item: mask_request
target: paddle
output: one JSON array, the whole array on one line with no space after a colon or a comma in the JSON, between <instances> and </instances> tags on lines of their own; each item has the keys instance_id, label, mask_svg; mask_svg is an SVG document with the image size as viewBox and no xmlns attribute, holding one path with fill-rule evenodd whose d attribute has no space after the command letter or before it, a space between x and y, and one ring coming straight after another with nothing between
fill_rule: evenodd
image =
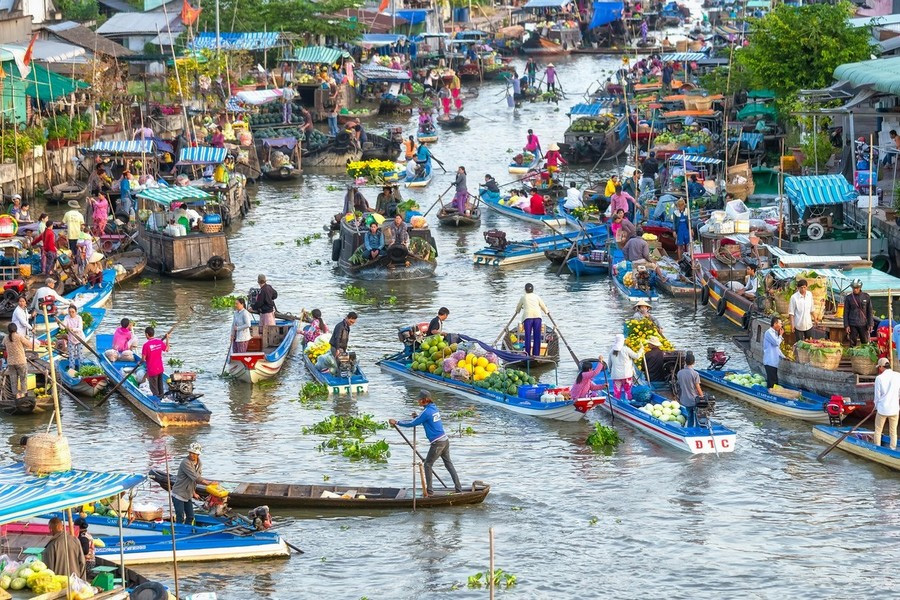
<instances>
[{"instance_id":1,"label":"paddle","mask_svg":"<svg viewBox=\"0 0 900 600\"><path fill-rule=\"evenodd\" d=\"M232 355L233 347L235 339L235 334L233 330L230 336L229 348L221 371L220 377L224 376L227 366L230 361Z\"/></svg>"},{"instance_id":2,"label":"paddle","mask_svg":"<svg viewBox=\"0 0 900 600\"><path fill-rule=\"evenodd\" d=\"M860 426L877 413L877 409L873 409L868 415L855 426L842 435L842 436L816 457L817 460L820 460L826 456L832 450L851 434L855 432Z\"/></svg>"},{"instance_id":3,"label":"paddle","mask_svg":"<svg viewBox=\"0 0 900 600\"><path fill-rule=\"evenodd\" d=\"M517 311L511 318L491 346L496 347L501 339L508 331L510 326L518 313Z\"/></svg>"},{"instance_id":4,"label":"paddle","mask_svg":"<svg viewBox=\"0 0 900 600\"><path fill-rule=\"evenodd\" d=\"M442 200L443 196L450 191L455 184L456 183L452 183L438 198L429 208L423 215L423 217L428 215L435 206Z\"/></svg>"},{"instance_id":5,"label":"paddle","mask_svg":"<svg viewBox=\"0 0 900 600\"><path fill-rule=\"evenodd\" d=\"M567 263L571 256L572 252L576 249L577 245L583 234L582 231L575 239L572 243L565 257L557 271L556 275L559 277L563 268L567 265Z\"/></svg>"},{"instance_id":6,"label":"paddle","mask_svg":"<svg viewBox=\"0 0 900 600\"><path fill-rule=\"evenodd\" d=\"M428 150L426 146L426 150L428 154L434 162L435 162L440 166L444 173L448 172L444 165L442 161L441 161L429 150Z\"/></svg>"},{"instance_id":7,"label":"paddle","mask_svg":"<svg viewBox=\"0 0 900 600\"><path fill-rule=\"evenodd\" d=\"M400 429L397 425L393 425L394 429L398 432L407 444L412 448L413 448L416 454L419 458L424 463L425 459L415 448L415 447ZM441 479L437 474L438 473L433 472L434 477L440 482L443 487L449 489L449 488Z\"/></svg>"},{"instance_id":8,"label":"paddle","mask_svg":"<svg viewBox=\"0 0 900 600\"><path fill-rule=\"evenodd\" d=\"M561 332L552 316L548 312L547 316L553 325L555 331L570 353L574 361L579 365L581 364L579 360L570 346L561 333Z\"/></svg>"}]
</instances>

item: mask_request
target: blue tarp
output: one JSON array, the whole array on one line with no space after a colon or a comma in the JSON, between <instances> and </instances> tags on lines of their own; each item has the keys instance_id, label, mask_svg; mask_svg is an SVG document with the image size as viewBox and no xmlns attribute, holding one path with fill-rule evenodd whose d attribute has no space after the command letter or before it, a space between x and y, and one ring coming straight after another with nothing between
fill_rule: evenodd
<instances>
[{"instance_id":1,"label":"blue tarp","mask_svg":"<svg viewBox=\"0 0 900 600\"><path fill-rule=\"evenodd\" d=\"M795 209L802 215L806 209L812 206L822 206L840 204L854 200L858 195L850 183L841 175L820 175L818 176L794 176L786 178L784 184L784 190Z\"/></svg>"},{"instance_id":2,"label":"blue tarp","mask_svg":"<svg viewBox=\"0 0 900 600\"><path fill-rule=\"evenodd\" d=\"M722 160L715 158L703 156L689 155L685 155L685 158L688 163L697 164L710 164L717 165L722 163ZM668 162L681 164L683 161L682 154L677 154L671 156L668 160Z\"/></svg>"},{"instance_id":3,"label":"blue tarp","mask_svg":"<svg viewBox=\"0 0 900 600\"><path fill-rule=\"evenodd\" d=\"M219 33L219 47L225 50L260 50L273 48L279 45L280 32L249 32L245 33ZM213 49L217 47L215 32L200 32L188 46L192 49Z\"/></svg>"},{"instance_id":4,"label":"blue tarp","mask_svg":"<svg viewBox=\"0 0 900 600\"><path fill-rule=\"evenodd\" d=\"M569 114L572 116L597 116L601 114L610 112L610 108L613 104L613 100L603 100L603 101L591 103L590 104L582 103L577 104L572 107Z\"/></svg>"},{"instance_id":5,"label":"blue tarp","mask_svg":"<svg viewBox=\"0 0 900 600\"><path fill-rule=\"evenodd\" d=\"M201 147L192 147L182 148L179 153L179 164L219 164L223 162L227 154L226 148Z\"/></svg>"},{"instance_id":6,"label":"blue tarp","mask_svg":"<svg viewBox=\"0 0 900 600\"><path fill-rule=\"evenodd\" d=\"M428 9L411 9L409 10L402 10L396 11L396 15L405 19L408 20L410 25L415 25L423 22L427 19Z\"/></svg>"},{"instance_id":7,"label":"blue tarp","mask_svg":"<svg viewBox=\"0 0 900 600\"><path fill-rule=\"evenodd\" d=\"M527 10L537 9L554 8L560 9L571 2L571 0L529 0L523 8Z\"/></svg>"},{"instance_id":8,"label":"blue tarp","mask_svg":"<svg viewBox=\"0 0 900 600\"><path fill-rule=\"evenodd\" d=\"M606 25L620 19L624 8L624 2L605 2L595 1L593 4L593 16L587 28L592 29Z\"/></svg>"},{"instance_id":9,"label":"blue tarp","mask_svg":"<svg viewBox=\"0 0 900 600\"><path fill-rule=\"evenodd\" d=\"M0 525L51 512L98 501L116 495L141 483L146 478L142 475L121 473L105 473L76 470L40 477L27 473L22 462L0 467Z\"/></svg>"}]
</instances>

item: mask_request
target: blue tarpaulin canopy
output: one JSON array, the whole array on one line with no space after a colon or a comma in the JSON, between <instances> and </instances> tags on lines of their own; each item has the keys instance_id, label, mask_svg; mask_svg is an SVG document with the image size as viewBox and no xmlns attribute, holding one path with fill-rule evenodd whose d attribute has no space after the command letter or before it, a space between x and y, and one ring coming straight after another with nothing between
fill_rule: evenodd
<instances>
[{"instance_id":1,"label":"blue tarpaulin canopy","mask_svg":"<svg viewBox=\"0 0 900 600\"><path fill-rule=\"evenodd\" d=\"M529 0L523 8L526 10L542 9L553 8L560 9L571 2L571 0Z\"/></svg>"},{"instance_id":2,"label":"blue tarpaulin canopy","mask_svg":"<svg viewBox=\"0 0 900 600\"><path fill-rule=\"evenodd\" d=\"M841 175L832 175L806 176L795 176L785 179L784 190L788 198L797 211L802 214L808 207L832 205L854 200L858 195L849 182Z\"/></svg>"},{"instance_id":3,"label":"blue tarpaulin canopy","mask_svg":"<svg viewBox=\"0 0 900 600\"><path fill-rule=\"evenodd\" d=\"M198 165L213 164L219 164L223 162L227 154L227 150L224 148L201 147L192 147L182 148L179 153L179 164L194 164Z\"/></svg>"},{"instance_id":4,"label":"blue tarpaulin canopy","mask_svg":"<svg viewBox=\"0 0 900 600\"><path fill-rule=\"evenodd\" d=\"M593 4L593 16L587 28L592 29L606 25L620 19L624 8L624 2L605 2L595 1Z\"/></svg>"},{"instance_id":5,"label":"blue tarpaulin canopy","mask_svg":"<svg viewBox=\"0 0 900 600\"><path fill-rule=\"evenodd\" d=\"M130 140L108 141L97 141L90 147L85 147L80 149L83 154L91 153L96 154L152 154L154 151L154 143L151 138L146 140Z\"/></svg>"},{"instance_id":6,"label":"blue tarpaulin canopy","mask_svg":"<svg viewBox=\"0 0 900 600\"><path fill-rule=\"evenodd\" d=\"M224 50L261 50L273 48L279 45L280 32L248 32L244 33L220 33L218 46ZM191 49L216 49L217 45L215 32L200 32L188 46Z\"/></svg>"},{"instance_id":7,"label":"blue tarpaulin canopy","mask_svg":"<svg viewBox=\"0 0 900 600\"><path fill-rule=\"evenodd\" d=\"M604 100L602 101L588 104L582 103L574 105L570 110L570 116L597 116L601 114L610 112L610 108L613 102L612 100Z\"/></svg>"},{"instance_id":8,"label":"blue tarpaulin canopy","mask_svg":"<svg viewBox=\"0 0 900 600\"><path fill-rule=\"evenodd\" d=\"M678 154L669 157L668 161L674 163L682 163L686 158L686 162L694 164L708 164L717 165L722 163L723 161L719 159L705 156L687 155Z\"/></svg>"},{"instance_id":9,"label":"blue tarpaulin canopy","mask_svg":"<svg viewBox=\"0 0 900 600\"><path fill-rule=\"evenodd\" d=\"M423 22L427 19L428 9L410 9L408 10L399 10L395 12L397 16L407 20L410 25L415 25Z\"/></svg>"},{"instance_id":10,"label":"blue tarpaulin canopy","mask_svg":"<svg viewBox=\"0 0 900 600\"><path fill-rule=\"evenodd\" d=\"M376 34L368 33L361 36L357 44L363 47L380 47L395 44L405 39L405 36L397 34Z\"/></svg>"},{"instance_id":11,"label":"blue tarpaulin canopy","mask_svg":"<svg viewBox=\"0 0 900 600\"><path fill-rule=\"evenodd\" d=\"M197 187L191 186L171 186L167 187L151 188L139 192L137 196L142 199L164 205L166 208L170 207L173 202L177 202L189 200L205 200L211 198L211 194Z\"/></svg>"},{"instance_id":12,"label":"blue tarpaulin canopy","mask_svg":"<svg viewBox=\"0 0 900 600\"><path fill-rule=\"evenodd\" d=\"M26 472L24 464L17 463L0 467L0 525L46 513L94 502L116 495L141 483L146 478L142 475L119 473L105 473L76 470L39 477Z\"/></svg>"}]
</instances>

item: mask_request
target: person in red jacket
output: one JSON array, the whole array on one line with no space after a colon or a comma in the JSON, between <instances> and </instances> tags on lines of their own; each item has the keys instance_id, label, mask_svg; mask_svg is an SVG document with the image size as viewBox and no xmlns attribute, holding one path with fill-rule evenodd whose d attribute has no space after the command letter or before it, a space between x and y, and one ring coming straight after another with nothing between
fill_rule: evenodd
<instances>
[{"instance_id":1,"label":"person in red jacket","mask_svg":"<svg viewBox=\"0 0 900 600\"><path fill-rule=\"evenodd\" d=\"M544 204L544 198L540 194L537 189L533 189L535 190L530 198L529 213L535 215L545 215Z\"/></svg>"},{"instance_id":2,"label":"person in red jacket","mask_svg":"<svg viewBox=\"0 0 900 600\"><path fill-rule=\"evenodd\" d=\"M41 246L41 272L44 274L50 274L55 266L58 251L56 244L56 235L45 213L40 216L39 222L46 222L47 224L42 233L38 236L37 241Z\"/></svg>"}]
</instances>

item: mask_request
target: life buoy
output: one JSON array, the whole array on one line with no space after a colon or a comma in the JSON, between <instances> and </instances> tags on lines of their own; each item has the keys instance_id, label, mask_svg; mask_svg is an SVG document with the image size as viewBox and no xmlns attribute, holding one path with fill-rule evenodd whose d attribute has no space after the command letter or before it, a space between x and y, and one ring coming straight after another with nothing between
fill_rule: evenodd
<instances>
[{"instance_id":1,"label":"life buoy","mask_svg":"<svg viewBox=\"0 0 900 600\"><path fill-rule=\"evenodd\" d=\"M726 312L727 306L727 302L725 298L724 293L720 298L716 306L716 312L718 316L722 316Z\"/></svg>"},{"instance_id":2,"label":"life buoy","mask_svg":"<svg viewBox=\"0 0 900 600\"><path fill-rule=\"evenodd\" d=\"M749 329L751 321L751 315L749 310L744 313L741 321L741 325L742 329L747 330Z\"/></svg>"},{"instance_id":3,"label":"life buoy","mask_svg":"<svg viewBox=\"0 0 900 600\"><path fill-rule=\"evenodd\" d=\"M342 247L342 243L339 238L332 241L332 261L339 261Z\"/></svg>"},{"instance_id":4,"label":"life buoy","mask_svg":"<svg viewBox=\"0 0 900 600\"><path fill-rule=\"evenodd\" d=\"M224 267L225 263L224 259L219 256L213 256L207 261L207 265L211 270L215 271L219 271Z\"/></svg>"},{"instance_id":5,"label":"life buoy","mask_svg":"<svg viewBox=\"0 0 900 600\"><path fill-rule=\"evenodd\" d=\"M808 227L806 232L809 239L812 240L817 240L822 239L825 233L825 228L819 223L811 223Z\"/></svg>"},{"instance_id":6,"label":"life buoy","mask_svg":"<svg viewBox=\"0 0 900 600\"><path fill-rule=\"evenodd\" d=\"M700 298L701 305L706 306L709 302L710 291L708 285L704 285L701 289L701 293Z\"/></svg>"}]
</instances>

